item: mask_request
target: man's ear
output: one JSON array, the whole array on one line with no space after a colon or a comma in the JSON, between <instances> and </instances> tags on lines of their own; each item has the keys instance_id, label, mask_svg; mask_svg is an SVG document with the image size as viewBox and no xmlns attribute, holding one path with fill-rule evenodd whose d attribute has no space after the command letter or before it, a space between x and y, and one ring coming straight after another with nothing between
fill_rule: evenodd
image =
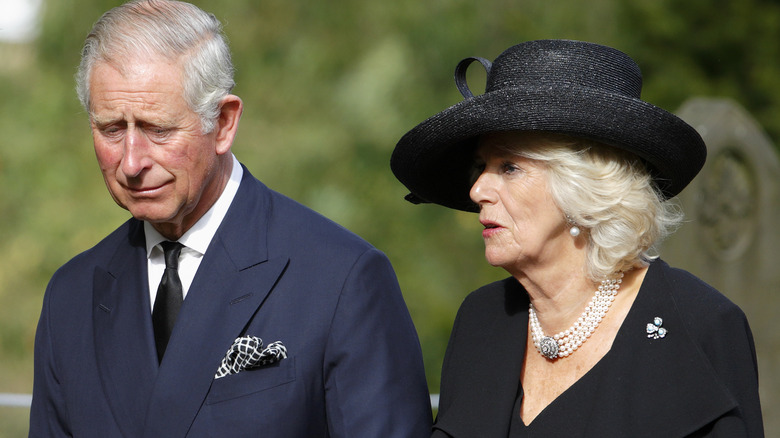
<instances>
[{"instance_id":1,"label":"man's ear","mask_svg":"<svg viewBox=\"0 0 780 438\"><path fill-rule=\"evenodd\" d=\"M230 149L237 133L239 123L243 110L243 104L240 98L231 94L224 97L221 102L220 109L220 113L215 127L216 133L215 142L216 140L216 152L220 155L227 153Z\"/></svg>"}]
</instances>

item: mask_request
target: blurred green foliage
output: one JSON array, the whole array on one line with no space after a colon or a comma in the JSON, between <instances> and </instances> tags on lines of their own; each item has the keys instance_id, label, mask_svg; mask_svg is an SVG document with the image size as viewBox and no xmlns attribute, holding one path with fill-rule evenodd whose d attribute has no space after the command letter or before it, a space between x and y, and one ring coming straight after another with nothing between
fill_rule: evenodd
<instances>
[{"instance_id":1,"label":"blurred green foliage","mask_svg":"<svg viewBox=\"0 0 780 438\"><path fill-rule=\"evenodd\" d=\"M422 342L431 392L438 392L439 372L452 322L463 296L477 287L507 274L486 265L477 217L432 206L414 206L402 200L406 192L389 171L389 158L396 141L416 123L461 99L451 79L455 64L467 55L493 59L508 46L534 38L563 38L587 40L614 46L634 57L645 73L644 99L673 111L687 98L696 95L730 97L747 107L776 142L780 133L780 3L768 0L654 0L560 0L552 3L529 0L367 0L304 1L300 0L195 0L198 5L222 19L234 53L238 84L235 92L245 101L245 112L233 151L260 180L360 234L388 254L395 268ZM74 94L73 79L82 40L101 12L120 3L106 0L48 0L40 38L28 45L0 44L0 133L0 221L0 392L31 392L34 331L44 290L51 273L75 254L92 246L129 216L108 197L94 159L87 119ZM472 68L471 89L480 91L485 75Z\"/></svg>"}]
</instances>

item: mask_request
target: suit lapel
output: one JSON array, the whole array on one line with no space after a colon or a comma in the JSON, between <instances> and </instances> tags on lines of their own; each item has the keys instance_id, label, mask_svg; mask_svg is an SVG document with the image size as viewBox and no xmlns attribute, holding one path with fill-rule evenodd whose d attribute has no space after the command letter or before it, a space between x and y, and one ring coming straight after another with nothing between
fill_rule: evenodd
<instances>
[{"instance_id":1,"label":"suit lapel","mask_svg":"<svg viewBox=\"0 0 780 438\"><path fill-rule=\"evenodd\" d=\"M106 268L96 267L93 277L93 329L97 366L105 394L119 427L126 436L139 436L153 382L157 373L156 355L154 348L148 289L144 238L141 223L131 219L128 227L128 246L122 244L109 262Z\"/></svg>"},{"instance_id":2,"label":"suit lapel","mask_svg":"<svg viewBox=\"0 0 780 438\"><path fill-rule=\"evenodd\" d=\"M147 415L144 437L174 437L185 436L205 399L221 360L236 337L241 335L282 274L289 260L285 257L268 258L266 235L270 211L267 191L245 169L244 178L228 213L206 252L180 312L155 384Z\"/></svg>"},{"instance_id":3,"label":"suit lapel","mask_svg":"<svg viewBox=\"0 0 780 438\"><path fill-rule=\"evenodd\" d=\"M605 363L604 375L613 377L615 384L601 387L601 401L592 403L593 409L589 421L590 432L610 436L610 431L604 427L613 427L612 432L627 435L649 431L658 431L660 436L687 436L735 407L736 403L720 381L709 361L688 332L687 325L697 323L689 318L696 317L688 311L685 320L677 307L673 294L674 288L663 274L669 269L663 261L656 261L651 266L636 300L624 322ZM625 394L625 388L617 382L628 382L634 394L642 394L642 398L632 397L634 415L620 417L614 413L624 413L632 408L603 409ZM668 332L665 337L656 339L648 338L645 327L657 317L661 317Z\"/></svg>"}]
</instances>

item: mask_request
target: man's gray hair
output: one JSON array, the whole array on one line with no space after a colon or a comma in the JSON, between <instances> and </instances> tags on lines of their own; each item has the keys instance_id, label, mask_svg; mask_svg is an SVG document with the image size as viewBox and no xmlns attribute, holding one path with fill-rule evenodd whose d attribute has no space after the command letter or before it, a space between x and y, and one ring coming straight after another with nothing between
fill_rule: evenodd
<instances>
[{"instance_id":1,"label":"man's gray hair","mask_svg":"<svg viewBox=\"0 0 780 438\"><path fill-rule=\"evenodd\" d=\"M82 52L80 65L76 77L78 98L87 112L91 112L89 87L91 70L98 62L106 62L121 70L124 62L131 62L139 57L156 58L177 62L182 66L184 98L191 109L200 116L202 132L208 133L213 130L220 112L220 101L230 93L235 84L233 76L234 72L229 48L220 23L215 16L189 3L170 0L135 0L108 11L96 22L86 39Z\"/></svg>"}]
</instances>

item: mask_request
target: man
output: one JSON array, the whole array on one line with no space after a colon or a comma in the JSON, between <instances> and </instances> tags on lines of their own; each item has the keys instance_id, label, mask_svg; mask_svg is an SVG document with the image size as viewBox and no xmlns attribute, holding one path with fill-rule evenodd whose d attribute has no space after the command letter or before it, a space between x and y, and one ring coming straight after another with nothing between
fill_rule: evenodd
<instances>
[{"instance_id":1,"label":"man","mask_svg":"<svg viewBox=\"0 0 780 438\"><path fill-rule=\"evenodd\" d=\"M55 273L46 291L35 343L35 370L30 437L124 437L412 437L429 436L431 415L418 339L387 258L355 235L262 185L232 156L231 147L242 111L242 100L230 93L233 83L230 55L216 18L187 3L162 0L143 0L112 9L97 22L86 41L77 78L79 96L89 115L97 159L112 198L134 216L93 248L74 258Z\"/></svg>"}]
</instances>

